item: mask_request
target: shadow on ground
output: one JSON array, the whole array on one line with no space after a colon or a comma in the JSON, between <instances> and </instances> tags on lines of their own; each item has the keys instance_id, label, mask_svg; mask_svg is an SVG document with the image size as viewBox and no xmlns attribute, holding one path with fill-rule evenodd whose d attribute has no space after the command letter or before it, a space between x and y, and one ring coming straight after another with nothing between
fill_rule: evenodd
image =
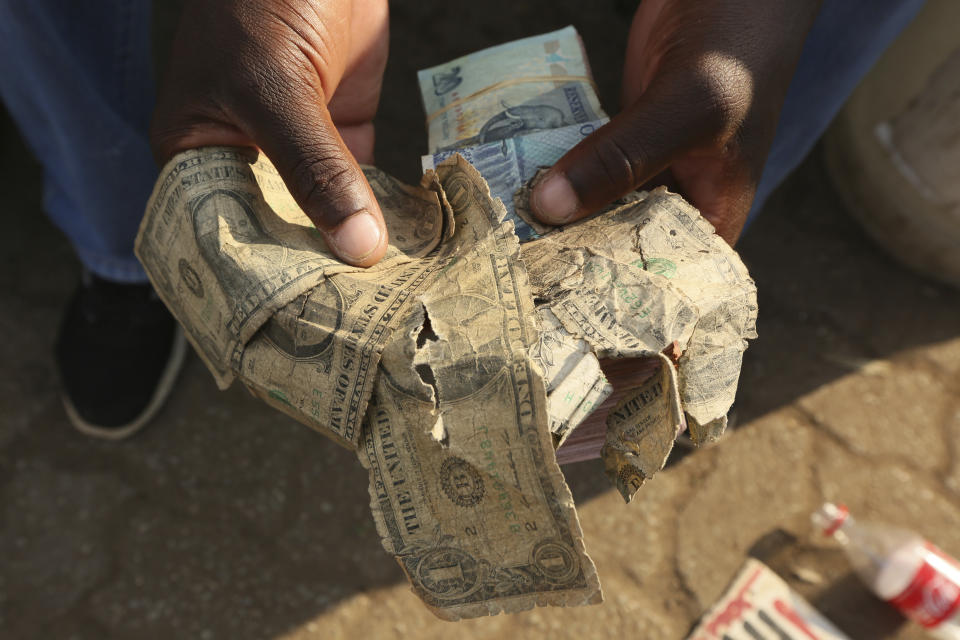
<instances>
[{"instance_id":1,"label":"shadow on ground","mask_svg":"<svg viewBox=\"0 0 960 640\"><path fill-rule=\"evenodd\" d=\"M269 638L300 626L344 598L404 580L402 574L383 551L369 515L366 477L353 455L254 400L239 386L220 394L196 357L190 360L173 399L152 428L129 442L110 445L85 439L69 429L59 403L50 352L60 311L76 281L77 264L65 242L41 214L39 168L29 161L8 120L3 122L0 168L5 190L0 307L2 373L0 385L0 553L5 559L0 582L0 629L4 637ZM816 158L808 161L772 199L765 214L744 239L740 249L760 288L760 336L747 353L738 406L742 423L758 417L870 362L957 336L960 299L956 293L907 273L880 253L845 215ZM575 23L584 37L606 105L614 105L631 3L607 3L589 12L573 1L541 5L521 3L398 3L393 6L394 39L380 116L377 150L381 167L414 182L425 141L415 70L489 45ZM608 490L597 463L582 463L565 469L576 499L582 502Z\"/></svg>"}]
</instances>

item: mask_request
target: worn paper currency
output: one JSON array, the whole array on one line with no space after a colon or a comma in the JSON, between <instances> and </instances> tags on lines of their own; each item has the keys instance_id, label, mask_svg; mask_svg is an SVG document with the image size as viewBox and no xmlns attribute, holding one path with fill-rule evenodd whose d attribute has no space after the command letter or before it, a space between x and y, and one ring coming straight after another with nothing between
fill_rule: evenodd
<instances>
[{"instance_id":1,"label":"worn paper currency","mask_svg":"<svg viewBox=\"0 0 960 640\"><path fill-rule=\"evenodd\" d=\"M635 390L610 412L607 418L607 436L601 455L607 476L612 480L620 493L629 501L644 482L663 467L684 424L683 411L677 387L676 371L669 359L661 353L658 357L662 363L658 372Z\"/></svg>"},{"instance_id":2,"label":"worn paper currency","mask_svg":"<svg viewBox=\"0 0 960 640\"><path fill-rule=\"evenodd\" d=\"M459 153L476 168L488 183L492 195L501 200L507 210L507 218L514 222L516 232L521 242L536 238L548 229L531 219L523 219L517 215L514 204L514 195L534 177L541 168L553 165L568 151L587 136L606 123L608 119L604 118L596 121L553 129L548 129L513 138L450 150L439 151L421 158L421 165L424 172L434 168L439 163L455 154Z\"/></svg>"},{"instance_id":3,"label":"worn paper currency","mask_svg":"<svg viewBox=\"0 0 960 640\"><path fill-rule=\"evenodd\" d=\"M685 422L697 444L712 441L723 432L726 414L733 402L746 339L756 337L756 289L741 260L697 211L677 195L660 188L648 193L637 193L599 215L547 234L535 242L522 245L522 255L538 298L538 312L548 309L571 337L586 340L599 358L662 358L661 375L630 394L609 414L607 440L602 452L607 475L628 502L642 483L665 464L673 442ZM682 352L677 372L662 352L670 346ZM517 210L529 209L529 187L517 194ZM655 394L649 385L660 385Z\"/></svg>"},{"instance_id":4,"label":"worn paper currency","mask_svg":"<svg viewBox=\"0 0 960 640\"><path fill-rule=\"evenodd\" d=\"M293 205L268 160L242 150L217 148L180 153L163 171L141 227L136 250L159 293L185 328L213 374L223 383L237 376L262 399L355 451L370 474L371 507L386 549L398 559L415 591L438 616L449 620L545 605L578 605L601 601L597 572L585 551L573 502L554 457L554 441L548 427L546 388L532 348L540 343L533 296L512 225L476 170L458 156L440 165L419 188L405 187L373 169L366 173L384 213L392 244L386 260L366 271L336 262L304 215ZM252 282L262 275L269 285L257 289ZM295 275L311 274L309 286Z\"/></svg>"},{"instance_id":5,"label":"worn paper currency","mask_svg":"<svg viewBox=\"0 0 960 640\"><path fill-rule=\"evenodd\" d=\"M547 306L541 306L537 313L540 324L540 338L533 350L533 355L547 382L549 427L557 440L557 447L561 446L574 427L578 425L613 392L613 388L606 378L589 342L573 335L565 329L556 316Z\"/></svg>"},{"instance_id":6,"label":"worn paper currency","mask_svg":"<svg viewBox=\"0 0 960 640\"><path fill-rule=\"evenodd\" d=\"M445 221L437 193L408 187L372 168L366 174L381 204L410 213L408 217L395 216L387 221L392 241L385 260L369 271L351 267L333 258L316 229L295 203L274 169L266 160L241 149L215 148L182 153L167 167L156 186L138 236L136 250L155 287L222 388L239 372L251 389L273 405L296 416L311 416L314 425L339 442L357 444L359 423L370 395L381 342L389 335L390 305L411 295L427 276L401 266L429 253L439 244ZM345 274L335 283L329 275ZM343 340L334 340L330 334L339 332Z\"/></svg>"},{"instance_id":7,"label":"worn paper currency","mask_svg":"<svg viewBox=\"0 0 960 640\"><path fill-rule=\"evenodd\" d=\"M607 472L627 499L662 465L683 420L680 406L706 426L726 411L736 384L725 363L738 361L746 337L752 336L755 302L752 284L735 255L681 198L662 190L637 195L604 214L520 246L501 202L491 197L480 174L459 155L440 164L418 188L404 186L372 168L366 174L382 207L392 243L385 261L367 270L336 261L265 159L243 150L216 148L182 153L163 170L142 225L136 249L157 289L221 385L237 376L262 399L355 451L370 472L371 506L386 549L399 560L416 592L439 617L455 619L550 604L573 605L600 601L599 582L584 546L572 500L552 453L578 419L610 392L596 356L659 358L665 347L685 349L678 373L665 357L658 376L628 394L610 414L604 456ZM697 354L736 351L719 365L698 362Z\"/></svg>"},{"instance_id":8,"label":"worn paper currency","mask_svg":"<svg viewBox=\"0 0 960 640\"><path fill-rule=\"evenodd\" d=\"M259 398L356 452L369 474L371 507L385 549L395 557L423 602L441 618L452 620L547 605L579 605L601 601L599 580L585 549L573 502L554 455L598 405L610 406L602 455L606 473L627 501L665 462L677 433L687 425L698 443L718 437L734 394L745 340L753 336L756 308L754 285L736 255L683 199L664 190L631 194L596 217L559 230L544 226L529 214L529 192L536 175L604 122L578 35L570 28L479 52L419 74L430 131L430 155L423 157L425 177L419 187L406 186L372 167L364 170L386 221L391 243L383 261L365 270L338 262L267 160L249 149L211 148L181 153L163 169L142 224L135 249L159 293L222 388L237 377ZM614 392L600 361L634 362L635 382Z\"/></svg>"},{"instance_id":9,"label":"worn paper currency","mask_svg":"<svg viewBox=\"0 0 960 640\"><path fill-rule=\"evenodd\" d=\"M459 157L438 167L437 174L457 217L458 259L447 264L407 317L384 352L383 367L370 413L360 458L371 471L373 511L388 550L396 556L418 594L440 617L451 619L518 610L546 604L569 605L600 602L600 591L593 564L585 553L572 499L553 456L553 443L547 428L546 390L529 348L538 340L532 295L511 224L502 222L504 211L487 193L476 171Z\"/></svg>"},{"instance_id":10,"label":"worn paper currency","mask_svg":"<svg viewBox=\"0 0 960 640\"><path fill-rule=\"evenodd\" d=\"M327 274L354 270L333 257L315 228L296 205L272 166L262 162L252 171L255 154L241 149L214 148L180 154L158 180L137 239L137 256L152 269L151 278L158 293L186 330L186 335L223 388L229 385L244 348L255 333L280 309L323 282ZM410 217L391 221L397 227L390 237L396 238L379 270L430 252L439 242L443 219L438 199L427 191L413 197L391 178L383 178L395 185L394 202L409 206Z\"/></svg>"},{"instance_id":11,"label":"worn paper currency","mask_svg":"<svg viewBox=\"0 0 960 640\"><path fill-rule=\"evenodd\" d=\"M593 88L591 75L580 38L572 26L561 30L489 48L419 72L418 77L428 124L428 145L430 154L449 148L471 146L517 137L545 129L552 129L591 122L605 117Z\"/></svg>"}]
</instances>

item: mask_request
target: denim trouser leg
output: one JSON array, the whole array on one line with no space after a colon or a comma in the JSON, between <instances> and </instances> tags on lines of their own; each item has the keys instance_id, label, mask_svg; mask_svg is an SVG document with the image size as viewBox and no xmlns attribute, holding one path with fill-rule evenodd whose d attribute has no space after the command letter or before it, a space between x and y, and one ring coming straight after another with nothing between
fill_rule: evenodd
<instances>
[{"instance_id":1,"label":"denim trouser leg","mask_svg":"<svg viewBox=\"0 0 960 640\"><path fill-rule=\"evenodd\" d=\"M44 206L49 216L70 239L82 263L95 274L114 281L139 282L147 280L133 253L133 241L157 172L149 148L146 134L155 98L150 40L151 0L0 0L0 96L21 130L22 135L44 167Z\"/></svg>"},{"instance_id":2,"label":"denim trouser leg","mask_svg":"<svg viewBox=\"0 0 960 640\"><path fill-rule=\"evenodd\" d=\"M793 169L802 161L862 78L901 31L915 17L925 0L825 0L806 42L783 107L774 141L765 165L748 223L755 217L770 194Z\"/></svg>"},{"instance_id":3,"label":"denim trouser leg","mask_svg":"<svg viewBox=\"0 0 960 640\"><path fill-rule=\"evenodd\" d=\"M45 171L45 206L48 214L71 240L83 265L104 278L121 281L145 281L145 275L132 253L133 240L156 174L145 133L154 99L150 38L151 0L0 0L0 94ZM755 216L772 190L799 164L864 74L923 4L923 0L825 0L802 54L781 115L777 133L761 179L751 216Z\"/></svg>"}]
</instances>

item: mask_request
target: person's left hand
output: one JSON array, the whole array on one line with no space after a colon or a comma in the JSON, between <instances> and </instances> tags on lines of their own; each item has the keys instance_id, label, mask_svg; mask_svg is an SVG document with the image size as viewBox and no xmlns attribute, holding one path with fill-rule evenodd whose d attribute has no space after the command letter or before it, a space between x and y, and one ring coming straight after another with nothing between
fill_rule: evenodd
<instances>
[{"instance_id":1,"label":"person's left hand","mask_svg":"<svg viewBox=\"0 0 960 640\"><path fill-rule=\"evenodd\" d=\"M806 36L819 7L820 0L643 0L635 15L629 36L623 83L623 111L565 155L534 190L532 204L536 217L549 224L564 224L596 212L614 200L643 185L666 183L690 200L732 246L745 223L774 133L783 100Z\"/></svg>"}]
</instances>

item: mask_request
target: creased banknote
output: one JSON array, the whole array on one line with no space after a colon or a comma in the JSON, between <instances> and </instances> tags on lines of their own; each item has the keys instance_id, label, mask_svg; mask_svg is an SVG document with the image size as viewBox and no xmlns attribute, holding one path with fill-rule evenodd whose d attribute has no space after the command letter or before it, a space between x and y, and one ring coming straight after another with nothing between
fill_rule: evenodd
<instances>
[{"instance_id":1,"label":"creased banknote","mask_svg":"<svg viewBox=\"0 0 960 640\"><path fill-rule=\"evenodd\" d=\"M539 604L574 605L600 601L599 585L592 562L585 553L573 502L553 456L553 443L547 427L546 392L530 348L538 339L532 294L519 254L519 243L499 203L491 199L474 169L459 157L438 166L437 175L457 217L457 260L450 260L406 316L383 355L381 371L360 455L372 478L372 508L386 548L396 556L419 596L441 617L452 619L525 609Z\"/></svg>"},{"instance_id":2,"label":"creased banknote","mask_svg":"<svg viewBox=\"0 0 960 640\"><path fill-rule=\"evenodd\" d=\"M137 237L136 251L155 287L222 388L237 377L262 400L354 451L369 472L371 509L384 545L407 574L415 593L440 617L451 620L546 605L579 605L601 601L599 581L583 542L572 499L556 462L555 452L599 405L609 406L602 454L606 473L627 501L665 462L678 432L686 426L697 443L719 436L735 392L743 350L754 333L757 293L740 259L689 203L663 189L631 194L593 218L559 229L539 225L528 212L531 178L603 122L577 33L570 28L471 55L420 75L431 126L431 151L420 186L406 186L374 168L363 169L384 214L391 244L383 261L365 270L338 262L268 161L252 150L209 148L180 153L162 170ZM624 365L638 374L629 386L614 390L600 362Z\"/></svg>"},{"instance_id":3,"label":"creased banknote","mask_svg":"<svg viewBox=\"0 0 960 640\"><path fill-rule=\"evenodd\" d=\"M154 268L151 278L156 289L186 329L187 336L223 388L229 385L248 341L277 311L323 283L327 274L356 270L333 258L319 234L295 203L271 164L261 163L256 173L250 169L256 155L241 149L219 148L179 155L158 180L137 240L140 260ZM443 220L437 196L425 191L417 193L382 174L381 195L408 210L410 216L392 221L391 237L395 239L376 271L428 253L439 243ZM206 272L216 277L213 282L205 282L200 274ZM185 217L177 207L188 207L190 215ZM278 334L282 325L274 321Z\"/></svg>"},{"instance_id":4,"label":"creased banknote","mask_svg":"<svg viewBox=\"0 0 960 640\"><path fill-rule=\"evenodd\" d=\"M608 414L606 440L601 454L606 474L628 502L644 482L663 467L684 424L683 411L677 388L677 377L676 370L668 358L662 353L657 355L661 362L659 370L640 387L634 390Z\"/></svg>"},{"instance_id":5,"label":"creased banknote","mask_svg":"<svg viewBox=\"0 0 960 640\"><path fill-rule=\"evenodd\" d=\"M449 619L520 610L539 605L577 605L601 601L598 577L585 549L572 499L554 457L543 372L534 361L533 346L541 344L532 293L513 227L475 169L458 156L443 163L418 188L406 187L372 168L366 172L383 211L392 242L388 259L365 271L335 261L303 213L295 208L268 160L241 150L213 148L182 153L167 165L150 202L137 243L137 252L156 288L220 382L237 377L265 401L354 450L370 473L371 507L386 549L396 557L416 592L439 617Z\"/></svg>"},{"instance_id":6,"label":"creased banknote","mask_svg":"<svg viewBox=\"0 0 960 640\"><path fill-rule=\"evenodd\" d=\"M661 358L661 375L628 394L607 417L607 439L601 454L608 476L629 502L641 483L664 465L677 435L685 424L697 444L712 441L723 432L726 414L734 400L745 341L756 336L756 289L743 263L693 207L678 196L660 188L648 193L637 192L599 215L555 231L522 246L521 252L537 297L539 314L549 313L569 335L555 340L584 339L599 358ZM522 216L529 207L529 186L517 194L516 205ZM681 353L677 372L663 352L669 349ZM606 380L601 372L583 381L586 387ZM544 326L556 326L552 319Z\"/></svg>"},{"instance_id":7,"label":"creased banknote","mask_svg":"<svg viewBox=\"0 0 960 640\"><path fill-rule=\"evenodd\" d=\"M422 170L426 172L458 152L478 170L488 183L491 195L501 200L507 210L507 218L514 222L516 232L521 242L534 239L548 229L532 219L523 219L517 215L514 205L514 196L518 190L532 180L542 167L553 165L570 149L605 123L608 119L604 118L596 121L554 129L547 129L508 139L449 150L439 151L421 158Z\"/></svg>"},{"instance_id":8,"label":"creased banknote","mask_svg":"<svg viewBox=\"0 0 960 640\"><path fill-rule=\"evenodd\" d=\"M575 29L569 28L492 47L420 72L418 78L427 119L429 153L433 154L444 149L478 145L521 136L538 131L588 123L605 117L596 94L582 43Z\"/></svg>"},{"instance_id":9,"label":"creased banknote","mask_svg":"<svg viewBox=\"0 0 960 640\"><path fill-rule=\"evenodd\" d=\"M549 427L557 439L557 448L562 445L575 427L579 424L612 393L613 388L606 378L589 341L572 334L564 328L557 316L547 306L541 306L537 313L540 324L540 338L533 350L534 358L547 380Z\"/></svg>"}]
</instances>

